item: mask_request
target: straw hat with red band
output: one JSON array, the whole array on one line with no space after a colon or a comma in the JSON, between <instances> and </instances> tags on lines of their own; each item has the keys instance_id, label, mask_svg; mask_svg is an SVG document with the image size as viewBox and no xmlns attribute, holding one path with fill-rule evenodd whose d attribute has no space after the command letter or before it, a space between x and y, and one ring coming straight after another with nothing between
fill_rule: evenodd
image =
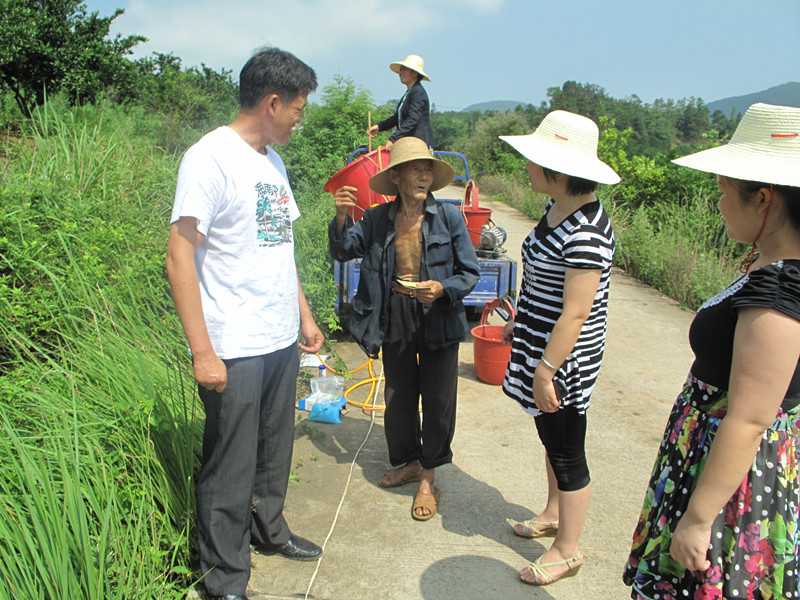
<instances>
[{"instance_id":1,"label":"straw hat with red band","mask_svg":"<svg viewBox=\"0 0 800 600\"><path fill-rule=\"evenodd\" d=\"M749 107L742 118L731 139L727 144L682 157L671 161L676 164L697 170L742 180L796 187L800 187L800 108L757 103Z\"/></svg>"},{"instance_id":2,"label":"straw hat with red band","mask_svg":"<svg viewBox=\"0 0 800 600\"><path fill-rule=\"evenodd\" d=\"M589 118L563 110L555 110L546 115L534 132L528 135L498 136L533 163L561 173L605 184L617 184L621 178L612 168L597 157L599 134L598 126Z\"/></svg>"},{"instance_id":3,"label":"straw hat with red band","mask_svg":"<svg viewBox=\"0 0 800 600\"><path fill-rule=\"evenodd\" d=\"M401 67L405 67L421 75L423 79L430 81L429 77L424 70L424 60L420 55L410 54L401 60L392 63L388 66L394 73L399 73Z\"/></svg>"},{"instance_id":4,"label":"straw hat with red band","mask_svg":"<svg viewBox=\"0 0 800 600\"><path fill-rule=\"evenodd\" d=\"M398 195L397 186L392 182L390 172L395 166L416 160L431 160L433 167L433 181L430 188L431 192L441 189L450 183L454 174L453 168L447 163L434 157L430 149L424 141L415 137L408 136L400 138L393 145L391 151L390 164L384 169L372 177L369 182L370 187L376 192L387 195Z\"/></svg>"}]
</instances>

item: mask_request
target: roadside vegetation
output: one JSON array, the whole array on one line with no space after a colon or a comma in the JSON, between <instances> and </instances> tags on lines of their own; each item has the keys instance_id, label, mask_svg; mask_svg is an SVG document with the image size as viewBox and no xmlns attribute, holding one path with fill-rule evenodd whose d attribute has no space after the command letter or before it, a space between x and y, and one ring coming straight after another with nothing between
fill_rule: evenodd
<instances>
[{"instance_id":1,"label":"roadside vegetation","mask_svg":"<svg viewBox=\"0 0 800 600\"><path fill-rule=\"evenodd\" d=\"M20 0L11 0L0 20L0 211L0 454L6 467L0 471L0 598L114 598L180 598L198 575L193 572L194 476L197 470L203 414L196 398L187 351L162 269L178 162L183 151L206 132L229 121L237 107L237 89L230 72L186 66L168 53L131 61L129 52L141 38L110 39L107 32L114 18L89 14L78 0L57 0L36 11ZM710 143L730 133L730 122L705 118L691 134L698 102L671 104L681 116L670 135L651 127L646 136L634 126L649 121L615 113L613 101L602 101L603 156L621 172L626 184L607 190L603 198L614 216L621 247L616 257L624 268L692 307L729 277L741 249L727 243L715 214L713 181L672 168L667 161L678 150ZM290 145L279 150L285 159L302 215L295 233L297 260L307 294L320 324L330 332L338 328L325 236L334 206L321 185L365 139L366 114L373 111L373 122L393 110L393 103L377 107L369 95L347 79L339 79L316 95ZM544 200L533 195L526 184L524 163L495 137L500 134L529 132L549 108L562 106L571 95L562 93L545 106L500 114L433 114L439 147L467 151L484 190L538 218Z\"/></svg>"},{"instance_id":2,"label":"roadside vegetation","mask_svg":"<svg viewBox=\"0 0 800 600\"><path fill-rule=\"evenodd\" d=\"M717 112L712 115L699 99L675 101L658 100L652 104L643 104L638 98L616 99L609 97L599 86L567 82L561 87L548 90L549 101L537 107L529 105L509 112L480 114L442 113L433 119L436 143L466 151L472 161L482 191L519 209L534 219L541 217L546 199L530 191L524 160L496 136L503 134L522 134L531 132L550 110L566 109L590 116L599 124L601 132L599 155L623 177L621 185L601 187L600 197L613 219L618 244L615 260L618 266L690 308L696 308L710 295L726 286L737 273L738 259L745 249L727 240L716 206L718 194L713 177L670 164L671 158L720 143L729 137L737 122Z\"/></svg>"}]
</instances>

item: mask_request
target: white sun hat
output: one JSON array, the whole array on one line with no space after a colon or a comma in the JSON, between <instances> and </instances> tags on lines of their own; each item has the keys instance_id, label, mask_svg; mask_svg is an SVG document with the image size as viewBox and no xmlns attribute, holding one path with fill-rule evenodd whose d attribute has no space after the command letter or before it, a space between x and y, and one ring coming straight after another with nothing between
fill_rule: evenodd
<instances>
[{"instance_id":1,"label":"white sun hat","mask_svg":"<svg viewBox=\"0 0 800 600\"><path fill-rule=\"evenodd\" d=\"M392 63L388 66L394 73L399 73L401 67L405 67L414 71L421 75L426 80L430 81L429 77L424 70L424 60L420 55L410 54L401 60Z\"/></svg>"},{"instance_id":2,"label":"white sun hat","mask_svg":"<svg viewBox=\"0 0 800 600\"><path fill-rule=\"evenodd\" d=\"M533 133L526 135L498 136L527 159L540 166L565 174L605 184L615 184L621 181L619 176L612 168L597 157L599 130L594 121L581 115L562 110L556 110L548 113Z\"/></svg>"},{"instance_id":3,"label":"white sun hat","mask_svg":"<svg viewBox=\"0 0 800 600\"><path fill-rule=\"evenodd\" d=\"M730 140L727 144L675 159L672 163L698 170L742 180L789 186L800 187L800 108L756 103L748 108Z\"/></svg>"}]
</instances>

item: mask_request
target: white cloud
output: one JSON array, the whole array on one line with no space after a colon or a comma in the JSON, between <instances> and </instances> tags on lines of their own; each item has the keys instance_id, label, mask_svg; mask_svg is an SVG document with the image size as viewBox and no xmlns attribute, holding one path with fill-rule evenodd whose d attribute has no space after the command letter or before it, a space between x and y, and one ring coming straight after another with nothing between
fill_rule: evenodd
<instances>
[{"instance_id":1,"label":"white cloud","mask_svg":"<svg viewBox=\"0 0 800 600\"><path fill-rule=\"evenodd\" d=\"M421 0L300 0L281 2L256 2L245 0L210 0L186 1L131 0L123 16L115 21L115 33L137 33L148 37L149 43L138 46L137 55L147 55L154 51L171 52L183 59L185 65L195 65L203 62L214 67L238 68L254 49L266 45L274 45L288 49L306 61L317 61L344 49L362 48L365 53L387 42L406 42L439 26L456 11L489 12L498 10L505 0L449 0L437 3Z\"/></svg>"},{"instance_id":2,"label":"white cloud","mask_svg":"<svg viewBox=\"0 0 800 600\"><path fill-rule=\"evenodd\" d=\"M481 12L497 12L504 4L506 0L451 0L451 4L455 4L461 6L465 5L473 8Z\"/></svg>"}]
</instances>

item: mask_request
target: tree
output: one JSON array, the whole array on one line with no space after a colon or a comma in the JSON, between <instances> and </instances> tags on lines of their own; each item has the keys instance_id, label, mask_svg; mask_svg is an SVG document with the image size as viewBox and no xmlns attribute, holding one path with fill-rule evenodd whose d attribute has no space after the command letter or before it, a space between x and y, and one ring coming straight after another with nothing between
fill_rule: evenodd
<instances>
[{"instance_id":1,"label":"tree","mask_svg":"<svg viewBox=\"0 0 800 600\"><path fill-rule=\"evenodd\" d=\"M29 116L36 106L43 104L48 93L63 91L72 103L92 102L99 93L111 88L130 86L130 80L136 76L135 67L126 58L134 46L147 39L138 35L109 38L110 24L124 12L120 8L108 17L100 17L97 12L88 13L83 0L0 0L0 87L10 90L23 114Z\"/></svg>"},{"instance_id":2,"label":"tree","mask_svg":"<svg viewBox=\"0 0 800 600\"><path fill-rule=\"evenodd\" d=\"M355 149L367 143L367 113L372 112L375 123L376 107L369 93L358 87L348 78L338 76L322 91L320 103L309 104L305 112L302 128L293 135L290 144L280 151L292 180L293 188L310 185L318 189L325 180L344 166L346 157ZM372 141L374 146L379 142L379 138Z\"/></svg>"},{"instance_id":3,"label":"tree","mask_svg":"<svg viewBox=\"0 0 800 600\"><path fill-rule=\"evenodd\" d=\"M436 112L432 111L431 118L434 145L435 149L452 150L461 150L474 129L474 125L481 115L477 112L460 112L456 111Z\"/></svg>"},{"instance_id":4,"label":"tree","mask_svg":"<svg viewBox=\"0 0 800 600\"><path fill-rule=\"evenodd\" d=\"M607 106L610 99L603 88L595 84L583 83L578 83L574 81L565 81L561 88L551 87L547 91L550 102L550 110L562 109L589 117L596 121L600 115L607 114Z\"/></svg>"},{"instance_id":5,"label":"tree","mask_svg":"<svg viewBox=\"0 0 800 600\"><path fill-rule=\"evenodd\" d=\"M506 112L488 115L484 117L477 123L474 131L466 144L465 150L467 155L479 174L495 174L499 173L524 174L527 161L507 144L499 139L499 135L515 135L526 134L530 132L530 127L524 115L516 112Z\"/></svg>"},{"instance_id":6,"label":"tree","mask_svg":"<svg viewBox=\"0 0 800 600\"><path fill-rule=\"evenodd\" d=\"M682 107L681 113L677 121L676 126L680 134L683 141L690 143L697 142L708 129L710 125L709 112L707 105L701 99L693 97L685 101L681 101Z\"/></svg>"}]
</instances>

